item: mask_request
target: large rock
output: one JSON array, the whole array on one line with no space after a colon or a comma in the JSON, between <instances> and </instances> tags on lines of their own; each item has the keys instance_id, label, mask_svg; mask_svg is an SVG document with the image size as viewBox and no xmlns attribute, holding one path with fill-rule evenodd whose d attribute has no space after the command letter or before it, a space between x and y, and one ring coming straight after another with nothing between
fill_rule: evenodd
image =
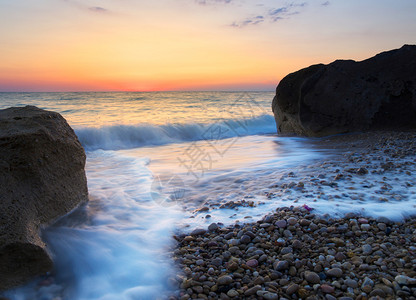
<instances>
[{"instance_id":1,"label":"large rock","mask_svg":"<svg viewBox=\"0 0 416 300\"><path fill-rule=\"evenodd\" d=\"M348 60L339 60L327 65L320 64L311 66L288 75L282 79L277 87L272 106L279 133L309 136L319 136L356 131L386 129L416 128L416 45L406 45L399 49L381 53L369 59L359 62Z\"/></svg>"},{"instance_id":2,"label":"large rock","mask_svg":"<svg viewBox=\"0 0 416 300\"><path fill-rule=\"evenodd\" d=\"M39 235L40 227L49 224L58 217L68 213L81 203L87 201L88 195L86 177L84 169L86 157L85 153L74 132L61 115L57 113L42 110L32 106L28 106L21 108L11 108L0 111L0 289L4 290L21 284L35 276L45 273L52 268L52 263L45 246Z\"/></svg>"}]
</instances>

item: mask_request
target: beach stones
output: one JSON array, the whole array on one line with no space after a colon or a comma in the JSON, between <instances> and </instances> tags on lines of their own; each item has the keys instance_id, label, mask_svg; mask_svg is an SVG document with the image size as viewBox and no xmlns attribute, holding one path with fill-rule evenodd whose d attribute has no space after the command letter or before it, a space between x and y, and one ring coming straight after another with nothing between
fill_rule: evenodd
<instances>
[{"instance_id":1,"label":"beach stones","mask_svg":"<svg viewBox=\"0 0 416 300\"><path fill-rule=\"evenodd\" d=\"M275 226L277 226L279 228L284 228L288 225L287 224L286 220L279 220L275 222Z\"/></svg>"},{"instance_id":2,"label":"beach stones","mask_svg":"<svg viewBox=\"0 0 416 300\"><path fill-rule=\"evenodd\" d=\"M206 233L206 230L201 228L196 228L198 229L194 229L191 233L191 236L198 236L202 235Z\"/></svg>"},{"instance_id":3,"label":"beach stones","mask_svg":"<svg viewBox=\"0 0 416 300\"><path fill-rule=\"evenodd\" d=\"M284 207L263 219L253 223L246 224L240 223L198 236L188 241L178 239L181 251L175 253L175 257L187 271L185 276L198 286L206 286L202 294L198 294L193 287L179 290L180 295L189 294L189 298L253 299L257 298L270 299L367 299L377 298L394 299L398 298L411 299L415 288L414 282L415 274L413 253L416 253L415 239L416 218L411 218L401 223L386 221L380 222L370 217L363 217L354 212L342 218L336 218L329 215L321 216L301 207ZM365 185L371 185L371 179L366 178ZM358 178L359 174L351 173L352 178ZM216 243L215 247L210 247L212 240ZM309 182L304 180L306 190ZM200 264L200 260L205 260L205 264ZM385 234L389 227L389 235ZM346 175L344 180L351 178Z\"/></svg>"},{"instance_id":4,"label":"beach stones","mask_svg":"<svg viewBox=\"0 0 416 300\"><path fill-rule=\"evenodd\" d=\"M368 244L366 244L362 246L362 251L364 255L370 255L368 254L372 253L372 246Z\"/></svg>"},{"instance_id":5,"label":"beach stones","mask_svg":"<svg viewBox=\"0 0 416 300\"><path fill-rule=\"evenodd\" d=\"M288 261L284 260L285 261L279 261L274 264L274 269L277 271L287 270L288 269L290 265Z\"/></svg>"},{"instance_id":6,"label":"beach stones","mask_svg":"<svg viewBox=\"0 0 416 300\"><path fill-rule=\"evenodd\" d=\"M305 278L309 283L316 284L320 283L321 280L318 274L314 272L306 271L304 277L305 275Z\"/></svg>"},{"instance_id":7,"label":"beach stones","mask_svg":"<svg viewBox=\"0 0 416 300\"><path fill-rule=\"evenodd\" d=\"M339 268L332 268L328 270L327 269L326 274L327 276L339 278L342 277L343 273L343 271Z\"/></svg>"},{"instance_id":8,"label":"beach stones","mask_svg":"<svg viewBox=\"0 0 416 300\"><path fill-rule=\"evenodd\" d=\"M220 227L215 223L211 223L208 227L208 231L214 231L218 229Z\"/></svg>"},{"instance_id":9,"label":"beach stones","mask_svg":"<svg viewBox=\"0 0 416 300\"><path fill-rule=\"evenodd\" d=\"M219 277L217 281L217 284L220 285L227 285L232 283L233 281L232 277L227 275L222 275L224 276Z\"/></svg>"},{"instance_id":10,"label":"beach stones","mask_svg":"<svg viewBox=\"0 0 416 300\"><path fill-rule=\"evenodd\" d=\"M258 265L258 261L255 259L250 259L252 260L248 260L246 263L247 266L253 268L257 267Z\"/></svg>"}]
</instances>

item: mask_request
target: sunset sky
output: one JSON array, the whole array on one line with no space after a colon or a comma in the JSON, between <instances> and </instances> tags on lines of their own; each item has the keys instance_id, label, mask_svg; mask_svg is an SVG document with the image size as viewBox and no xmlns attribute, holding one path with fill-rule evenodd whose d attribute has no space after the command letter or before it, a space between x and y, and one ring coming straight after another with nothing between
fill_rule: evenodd
<instances>
[{"instance_id":1,"label":"sunset sky","mask_svg":"<svg viewBox=\"0 0 416 300\"><path fill-rule=\"evenodd\" d=\"M230 0L0 0L0 91L112 91L195 90L273 90L281 78L287 74L315 63L328 63L339 58L362 60L382 51L416 43L416 0L332 0L328 1Z\"/></svg>"}]
</instances>

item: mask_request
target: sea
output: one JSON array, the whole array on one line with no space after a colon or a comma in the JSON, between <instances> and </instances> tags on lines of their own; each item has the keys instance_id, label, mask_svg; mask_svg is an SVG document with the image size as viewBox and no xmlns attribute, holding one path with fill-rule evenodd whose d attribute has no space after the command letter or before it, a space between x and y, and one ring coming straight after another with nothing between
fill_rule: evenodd
<instances>
[{"instance_id":1,"label":"sea","mask_svg":"<svg viewBox=\"0 0 416 300\"><path fill-rule=\"evenodd\" d=\"M299 205L320 206L323 213L334 213L333 208L351 210L351 204L337 205L323 197L317 201L306 197L300 201L291 196L270 200L269 191L280 179L290 177L293 171L305 169L331 157L342 155L339 151L319 146L319 139L294 137L279 137L270 105L275 92L80 92L76 93L0 93L0 109L15 106L33 105L43 109L60 112L73 128L87 154L86 170L89 192L89 202L41 231L56 266L50 274L4 294L12 300L31 299L51 300L166 299L174 287L170 283L178 272L170 257L174 244L173 235L189 232L196 228L205 228L214 221L224 226L241 222L252 222L282 206ZM365 201L357 205L366 206Z\"/></svg>"}]
</instances>

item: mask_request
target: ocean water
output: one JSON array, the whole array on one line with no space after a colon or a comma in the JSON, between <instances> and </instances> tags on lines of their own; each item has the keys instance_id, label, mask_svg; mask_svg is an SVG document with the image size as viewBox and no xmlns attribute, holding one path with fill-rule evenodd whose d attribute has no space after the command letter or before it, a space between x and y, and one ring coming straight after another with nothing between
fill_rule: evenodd
<instances>
[{"instance_id":1,"label":"ocean water","mask_svg":"<svg viewBox=\"0 0 416 300\"><path fill-rule=\"evenodd\" d=\"M274 92L159 92L145 93L123 92L98 93L0 93L0 109L15 106L33 105L61 113L74 129L87 153L87 173L90 202L42 231L55 263L52 274L4 294L12 299L164 299L172 290L169 279L177 273L168 255L173 243L172 235L198 227L205 227L214 221L226 224L255 220L279 206L310 204L307 196L298 203L299 196L288 193L270 201L268 191L279 182L291 177L294 170L301 172L325 159L342 155L337 151L320 147L316 139L278 137L271 108ZM336 214L351 210L351 198L347 201L330 199L322 196L322 190L320 195L313 196L313 205L320 208L320 212ZM356 208L361 210L376 204L379 215L393 209L399 215L409 208L401 204L381 210L372 199L356 202Z\"/></svg>"}]
</instances>

